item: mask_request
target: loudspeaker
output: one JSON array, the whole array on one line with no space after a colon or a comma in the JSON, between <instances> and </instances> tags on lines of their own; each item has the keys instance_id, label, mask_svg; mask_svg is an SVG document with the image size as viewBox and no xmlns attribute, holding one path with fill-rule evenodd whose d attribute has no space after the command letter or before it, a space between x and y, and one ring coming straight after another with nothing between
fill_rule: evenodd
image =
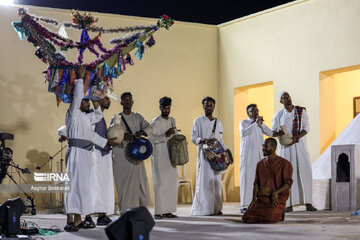
<instances>
[{"instance_id":1,"label":"loudspeaker","mask_svg":"<svg viewBox=\"0 0 360 240\"><path fill-rule=\"evenodd\" d=\"M16 199L11 199L6 201L5 203L0 206L0 224L2 227L2 233L3 233L7 236L11 236L20 233L20 217L24 212L26 208L24 203L23 202L20 198L14 198Z\"/></svg>"},{"instance_id":2,"label":"loudspeaker","mask_svg":"<svg viewBox=\"0 0 360 240\"><path fill-rule=\"evenodd\" d=\"M141 206L136 208L131 209L126 212L117 220L112 223L106 227L105 231L107 235L110 240L149 240L149 234L155 224L154 220L152 216L146 207Z\"/></svg>"}]
</instances>

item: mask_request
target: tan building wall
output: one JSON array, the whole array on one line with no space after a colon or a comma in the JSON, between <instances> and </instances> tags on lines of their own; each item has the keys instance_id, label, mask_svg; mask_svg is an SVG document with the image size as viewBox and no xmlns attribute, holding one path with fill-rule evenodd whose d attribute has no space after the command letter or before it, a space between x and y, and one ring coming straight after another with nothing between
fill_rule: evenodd
<instances>
[{"instance_id":1,"label":"tan building wall","mask_svg":"<svg viewBox=\"0 0 360 240\"><path fill-rule=\"evenodd\" d=\"M224 139L230 148L234 149L234 116L233 107L234 89L244 86L272 81L274 85L274 112L282 108L277 95L280 91L285 90L291 94L294 104L306 107L310 118L310 132L307 138L311 161L314 162L320 154L320 117L319 76L320 72L360 64L360 49L359 44L360 32L356 31L360 18L358 11L360 7L360 1L354 0L307 0L297 1L275 8L223 24L219 26L219 78L218 82L219 100L218 108L224 127ZM238 187L228 186L228 192L237 192ZM235 169L234 174L239 175L239 169Z\"/></svg>"},{"instance_id":2,"label":"tan building wall","mask_svg":"<svg viewBox=\"0 0 360 240\"><path fill-rule=\"evenodd\" d=\"M149 122L159 114L158 102L160 98L166 95L173 99L172 114L177 121L177 126L186 137L190 141L192 125L195 118L203 114L201 103L202 98L208 95L217 98L217 26L177 22L169 31L162 29L154 34L156 45L146 51L141 62L134 57L135 66L127 66L127 70L121 77L121 81L115 80L115 88L118 95L125 91L132 91L135 100L134 111L140 112ZM68 104L61 103L60 108L56 107L55 97L47 91L47 86L44 82L44 76L41 72L47 68L33 53L37 50L30 43L20 40L11 25L11 21L18 21L17 7L8 7L0 6L0 29L1 35L0 54L0 107L1 111L0 124L0 131L15 133L15 140L6 142L14 151L14 161L22 167L28 167L32 173L40 165L61 148L56 133L58 128L64 124ZM157 19L150 19L97 13L93 13L100 18L97 26L111 27L156 24ZM55 18L60 21L71 20L71 11L34 7L29 7L30 13L42 16ZM196 155L196 147L190 142L189 147L190 161L187 165L187 174L195 183ZM113 101L110 109L105 112L105 117L109 123L112 116L121 111L121 103ZM113 38L123 34L103 34L101 38L105 46L112 47L108 42ZM152 180L150 159L147 159L145 164L152 192ZM72 39L80 39L80 31L66 30ZM41 206L43 201L47 204L48 195L37 196L37 204ZM0 203L12 196L6 194L0 194ZM23 175L26 181L32 182L33 175ZM84 56L93 56L87 50ZM57 156L53 161L58 162L61 157ZM75 60L76 55L66 54ZM45 172L49 171L49 167L43 167ZM57 31L52 26L48 25L50 29ZM17 173L15 179L19 180Z\"/></svg>"},{"instance_id":3,"label":"tan building wall","mask_svg":"<svg viewBox=\"0 0 360 240\"><path fill-rule=\"evenodd\" d=\"M190 141L193 119L203 114L200 100L207 95L215 97L217 101L216 111L224 126L224 139L229 148L234 150L234 133L236 125L234 121L234 89L249 85L273 82L274 100L274 112L281 108L277 94L283 90L289 91L295 104L305 106L309 113L311 130L308 136L308 145L312 163L320 155L320 102L319 91L320 72L360 64L360 32L356 31L360 18L357 10L360 6L360 0L302 0L291 3L217 26L176 22L170 32L162 30L154 34L157 44L145 54L142 61L135 60L135 66L128 68L121 81L115 83L116 92L132 91L135 99L134 110L143 114L149 121L158 115L158 99L165 95L172 97L174 102L172 115L177 119L178 126ZM7 143L15 152L14 158L15 162L32 170L61 148L56 135L57 128L63 124L67 106L63 104L56 108L55 99L46 89L41 72L47 67L34 56L35 49L28 43L20 41L10 25L11 21L18 20L15 7L0 7L1 52L0 95L0 131L15 133L15 140ZM98 24L107 27L156 23L156 19L137 18L106 14L96 14L100 20ZM70 11L30 7L31 13L64 20L71 19ZM236 167L227 184L228 201L239 201L239 188L234 185L234 177L240 173ZM190 143L190 162L187 166L187 172L195 184L196 148ZM107 120L121 110L119 103L113 102L111 108L104 114ZM150 161L146 160L146 164L151 190L152 188ZM77 40L79 33L68 30L70 37ZM106 43L114 36L104 34L101 40ZM3 199L9 197L2 194Z\"/></svg>"}]
</instances>

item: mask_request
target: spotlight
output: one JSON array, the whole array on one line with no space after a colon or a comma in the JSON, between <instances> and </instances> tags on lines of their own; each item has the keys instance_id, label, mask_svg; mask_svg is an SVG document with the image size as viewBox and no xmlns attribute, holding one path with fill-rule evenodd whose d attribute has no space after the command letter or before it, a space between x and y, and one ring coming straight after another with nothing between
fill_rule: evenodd
<instances>
[{"instance_id":1,"label":"spotlight","mask_svg":"<svg viewBox=\"0 0 360 240\"><path fill-rule=\"evenodd\" d=\"M10 199L0 206L0 218L1 234L5 234L5 236L11 237L16 235L16 234L20 233L20 217L24 212L26 208L23 202L20 198L13 198L15 199Z\"/></svg>"},{"instance_id":2,"label":"spotlight","mask_svg":"<svg viewBox=\"0 0 360 240\"><path fill-rule=\"evenodd\" d=\"M13 0L0 0L0 5L7 5L8 6L13 5Z\"/></svg>"}]
</instances>

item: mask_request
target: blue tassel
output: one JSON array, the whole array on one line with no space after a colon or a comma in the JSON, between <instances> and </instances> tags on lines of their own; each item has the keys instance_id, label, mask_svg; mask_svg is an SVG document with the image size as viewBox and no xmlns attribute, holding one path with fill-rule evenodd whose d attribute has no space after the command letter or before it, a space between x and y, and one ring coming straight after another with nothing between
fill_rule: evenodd
<instances>
[{"instance_id":1,"label":"blue tassel","mask_svg":"<svg viewBox=\"0 0 360 240\"><path fill-rule=\"evenodd\" d=\"M140 60L142 59L142 56L144 52L144 47L142 43L138 41L137 42L136 44L137 50L134 55Z\"/></svg>"},{"instance_id":2,"label":"blue tassel","mask_svg":"<svg viewBox=\"0 0 360 240\"><path fill-rule=\"evenodd\" d=\"M17 33L21 41L22 39L23 41L23 37L25 34L25 28L23 26L23 22L21 21L14 21L13 20L12 25L14 29Z\"/></svg>"}]
</instances>

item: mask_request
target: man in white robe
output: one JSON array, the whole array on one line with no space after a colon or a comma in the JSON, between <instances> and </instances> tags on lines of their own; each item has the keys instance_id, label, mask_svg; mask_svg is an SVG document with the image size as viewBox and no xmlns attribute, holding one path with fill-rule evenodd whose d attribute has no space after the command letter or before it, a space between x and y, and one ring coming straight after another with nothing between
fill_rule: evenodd
<instances>
[{"instance_id":1,"label":"man in white robe","mask_svg":"<svg viewBox=\"0 0 360 240\"><path fill-rule=\"evenodd\" d=\"M96 208L95 212L98 213L97 225L102 226L107 225L112 221L106 214L114 214L114 205L115 199L114 195L113 174L112 161L111 154L111 148L108 144L103 148L96 145L92 153L94 161L92 165L93 169L93 174L91 182L94 195L97 195L96 199L100 202L95 204ZM103 116L102 119L96 123L92 125L92 129L98 134L102 137L106 138L107 128L106 123ZM102 116L104 110L110 108L111 101L109 97L105 96L104 98L100 99L98 105L97 102L93 102L96 107L100 106ZM61 126L58 131L58 134L60 137L59 141L62 142L67 140L67 130L66 126ZM100 118L99 112L91 110L85 114L90 118L95 118L91 115L98 115L95 117ZM88 216L84 219L94 226L94 223L90 216Z\"/></svg>"},{"instance_id":2,"label":"man in white robe","mask_svg":"<svg viewBox=\"0 0 360 240\"><path fill-rule=\"evenodd\" d=\"M264 140L263 135L265 135L270 137L274 136L272 130L266 126L263 122L263 118L259 115L259 111L256 104L251 104L247 106L246 110L249 118L244 120L240 122L239 126L240 136L240 200L241 204L240 209L242 213L246 212L248 207L252 200L253 192L253 188L255 177L257 162L264 158L262 149Z\"/></svg>"},{"instance_id":3,"label":"man in white robe","mask_svg":"<svg viewBox=\"0 0 360 240\"><path fill-rule=\"evenodd\" d=\"M287 207L284 211L289 212L293 211L293 206L305 204L307 211L314 211L318 210L312 205L312 171L309 154L306 143L306 135L309 131L309 122L307 113L305 108L293 105L290 95L286 92L281 92L279 96L280 100L284 107L283 109L275 113L273 120L272 131L280 131L282 126L286 126L287 133L292 136L292 144L284 146L280 144L279 155L291 162L293 169L293 184L290 191L290 197L287 201Z\"/></svg>"},{"instance_id":4,"label":"man in white robe","mask_svg":"<svg viewBox=\"0 0 360 240\"><path fill-rule=\"evenodd\" d=\"M114 189L113 170L111 152L111 147L107 145L105 148L96 145L93 154L94 160L95 158L94 165L95 174L96 178L92 181L98 181L96 193L101 196L101 201L98 205L103 207L104 211L99 211L99 216L97 220L97 225L103 226L107 225L113 221L105 215L108 214L114 214L115 202ZM101 136L105 138L107 137L107 127L106 122L104 116L100 121L95 124L95 132ZM102 112L110 107L111 102L110 97L106 96L98 101Z\"/></svg>"},{"instance_id":5,"label":"man in white robe","mask_svg":"<svg viewBox=\"0 0 360 240\"><path fill-rule=\"evenodd\" d=\"M164 97L159 100L161 115L153 119L150 124L152 128L152 134L149 138L153 145L153 151L151 159L152 167L152 173L154 188L154 198L155 206L154 211L155 219L170 218L174 218L178 217L171 212L176 212L177 196L177 183L176 166L172 166L169 155L168 145L168 141L176 132L176 126L175 119L169 116L171 109L172 98Z\"/></svg>"},{"instance_id":6,"label":"man in white robe","mask_svg":"<svg viewBox=\"0 0 360 240\"><path fill-rule=\"evenodd\" d=\"M132 133L128 132L123 120L121 124L125 132L124 139L121 144L113 148L112 154L114 178L118 195L119 210L122 214L128 209L135 208L141 206L147 206L151 204L149 186L144 162L136 160L130 158L126 152L127 144L133 141L134 138L139 138L142 136L151 135L152 129L149 123L145 120L141 114L132 111L133 102L132 95L130 92L126 92L121 95L121 104L123 107L123 111L119 114L123 116L129 127ZM114 117L111 122L112 124Z\"/></svg>"},{"instance_id":7,"label":"man in white robe","mask_svg":"<svg viewBox=\"0 0 360 240\"><path fill-rule=\"evenodd\" d=\"M93 160L92 151L95 144L104 148L106 144L115 145L112 139L107 139L100 136L93 131L92 125L101 120L102 116L100 108L95 109L95 114L87 115L86 112L89 111L90 104L88 99L83 99L84 95L84 90L83 79L85 72L85 66L79 66L77 70L77 76L74 77L72 72L72 78L76 78L75 83L73 100L68 109L65 120L66 124L68 141L68 149L66 155L66 169L70 176L70 192L65 192L64 201L65 212L67 215L67 225L63 228L67 231L76 231L80 228L90 228L89 223L81 220L81 215L89 215L98 211L97 206L99 195L94 194L92 186L89 186L94 175Z\"/></svg>"},{"instance_id":8,"label":"man in white robe","mask_svg":"<svg viewBox=\"0 0 360 240\"><path fill-rule=\"evenodd\" d=\"M194 120L192 132L192 141L197 147L198 154L197 157L197 168L195 194L190 214L193 216L198 215L221 215L222 205L221 190L221 172L213 170L205 156L201 146L212 141L212 131L215 123L215 119L212 114L215 108L215 101L212 97L207 97L202 100L202 102L205 115ZM216 119L217 123L214 134L214 138L218 140L222 146L228 153L231 159L233 158L230 151L226 146L222 138L223 127L220 120Z\"/></svg>"}]
</instances>

